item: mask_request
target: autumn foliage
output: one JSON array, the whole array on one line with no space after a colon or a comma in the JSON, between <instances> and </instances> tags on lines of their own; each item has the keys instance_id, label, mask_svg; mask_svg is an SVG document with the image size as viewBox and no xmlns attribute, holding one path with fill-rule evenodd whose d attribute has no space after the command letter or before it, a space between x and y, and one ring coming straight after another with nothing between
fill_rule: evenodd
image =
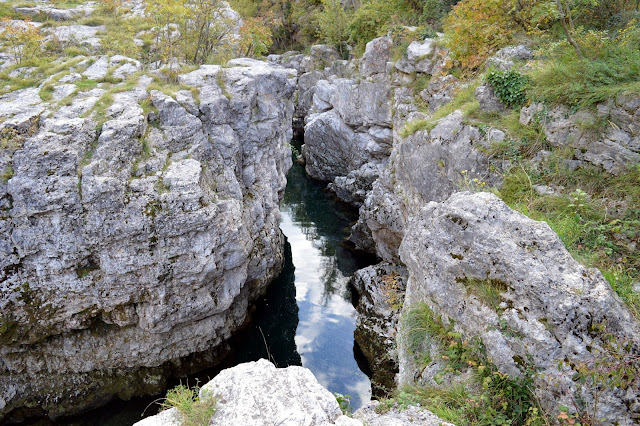
<instances>
[{"instance_id":1,"label":"autumn foliage","mask_svg":"<svg viewBox=\"0 0 640 426\"><path fill-rule=\"evenodd\" d=\"M41 47L41 43L44 37L36 26L32 24L29 18L22 21L11 20L10 18L3 18L0 22L0 41L11 54L16 63L20 64L24 61L34 57L39 51Z\"/></svg>"}]
</instances>

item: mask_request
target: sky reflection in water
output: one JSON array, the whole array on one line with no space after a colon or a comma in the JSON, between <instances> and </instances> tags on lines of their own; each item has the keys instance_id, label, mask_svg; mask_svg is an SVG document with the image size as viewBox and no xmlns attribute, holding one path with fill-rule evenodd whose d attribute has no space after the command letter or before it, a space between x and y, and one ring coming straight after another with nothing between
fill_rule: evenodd
<instances>
[{"instance_id":1,"label":"sky reflection in water","mask_svg":"<svg viewBox=\"0 0 640 426\"><path fill-rule=\"evenodd\" d=\"M296 330L295 343L303 365L312 371L320 383L331 391L351 395L354 410L371 398L371 388L369 378L360 370L354 356L354 333L356 318L356 312L351 303L351 296L348 286L348 277L356 270L367 265L367 260L359 258L341 245L350 219L347 212L340 209L318 183L309 180L300 166L296 165L289 175L290 181L282 208L281 228L291 246L293 264L295 268L295 288L299 322Z\"/></svg>"}]
</instances>

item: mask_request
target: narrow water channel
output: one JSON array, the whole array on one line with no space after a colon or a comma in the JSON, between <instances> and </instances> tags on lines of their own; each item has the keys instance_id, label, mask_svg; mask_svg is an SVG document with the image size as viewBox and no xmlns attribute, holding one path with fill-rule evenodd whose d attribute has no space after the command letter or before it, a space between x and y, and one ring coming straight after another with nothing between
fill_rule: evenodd
<instances>
[{"instance_id":1,"label":"narrow water channel","mask_svg":"<svg viewBox=\"0 0 640 426\"><path fill-rule=\"evenodd\" d=\"M352 295L348 285L349 277L357 270L375 262L375 257L352 251L344 242L349 233L351 223L357 219L357 210L336 200L325 188L326 184L308 178L302 166L295 163L288 175L288 184L281 207L281 228L287 239L286 263L282 274L270 287L265 297L257 303L251 327L232 344L235 354L232 358L237 363L269 357L278 367L301 365L311 370L321 384L332 392L351 395L351 406L355 410L371 398L371 385L368 376L362 371L367 369L366 362L354 341L356 312L352 304Z\"/></svg>"},{"instance_id":2,"label":"narrow water channel","mask_svg":"<svg viewBox=\"0 0 640 426\"><path fill-rule=\"evenodd\" d=\"M358 269L369 265L372 259L359 256L343 246L343 240L348 234L353 212L334 200L324 189L324 185L310 180L301 166L295 164L290 173L286 196L282 208L281 228L291 246L295 277L296 301L299 309L298 322L295 338L296 348L302 359L302 365L312 371L320 383L331 391L352 396L352 408L357 408L371 397L371 387L369 379L360 369L354 355L354 335L356 316L348 283L349 277Z\"/></svg>"},{"instance_id":3,"label":"narrow water channel","mask_svg":"<svg viewBox=\"0 0 640 426\"><path fill-rule=\"evenodd\" d=\"M357 210L336 200L325 188L325 184L308 178L302 166L295 163L288 175L288 184L281 207L281 228L287 239L284 268L279 278L269 286L266 295L256 302L249 325L229 342L230 352L222 363L189 377L188 384L206 383L221 370L245 362L268 358L279 367L301 365L311 370L322 385L332 392L351 395L351 409L356 409L371 398L371 386L368 376L361 370L366 370L366 362L354 341L356 314L347 280L357 270L375 262L375 258L354 252L344 245L344 239L348 236L350 224L357 219ZM157 413L157 404L151 403L160 396L137 398L127 402L115 401L100 409L72 418L60 419L54 423L43 419L30 424L42 425L61 424L69 425L128 426L140 420L142 412L147 416ZM180 382L176 379L168 383L171 387Z\"/></svg>"}]
</instances>

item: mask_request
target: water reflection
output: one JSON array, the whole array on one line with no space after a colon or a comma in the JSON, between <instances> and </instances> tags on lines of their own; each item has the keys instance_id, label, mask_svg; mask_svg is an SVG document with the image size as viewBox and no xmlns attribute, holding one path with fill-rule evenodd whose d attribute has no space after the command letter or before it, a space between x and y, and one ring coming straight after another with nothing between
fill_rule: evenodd
<instances>
[{"instance_id":1,"label":"water reflection","mask_svg":"<svg viewBox=\"0 0 640 426\"><path fill-rule=\"evenodd\" d=\"M343 246L342 241L347 234L349 222L355 219L353 211L334 201L332 197L323 190L323 185L307 179L301 166L294 165L288 176L289 181L282 208L281 228L292 248L292 256L295 267L295 286L299 320L295 338L295 343L303 365L312 371L320 383L331 391L351 395L353 408L357 408L371 397L371 388L369 379L360 369L354 357L354 337L356 313L351 303L351 296L348 286L348 277L356 270L371 263L371 259L358 256Z\"/></svg>"},{"instance_id":2,"label":"water reflection","mask_svg":"<svg viewBox=\"0 0 640 426\"><path fill-rule=\"evenodd\" d=\"M285 247L285 265L280 277L270 285L265 296L256 301L249 326L228 342L229 355L223 362L185 378L180 373L167 384L172 387L179 383L206 383L223 369L245 362L268 358L279 367L302 365L311 370L321 384L331 391L352 395L352 407L356 409L371 398L371 387L369 379L359 368L354 355L355 310L351 304L351 295L347 285L348 279L356 270L374 263L376 259L356 254L341 243L349 233L349 224L357 219L357 211L336 201L324 188L325 184L308 179L303 168L296 163L289 172L287 189L281 208L282 214L281 227L288 240ZM44 425L61 424L79 426L128 426L139 420L146 406L145 416L156 414L158 406L151 402L162 395L151 397L142 397L127 402L115 401L102 408L71 418L60 419L55 422L45 419L37 419L31 424Z\"/></svg>"}]
</instances>

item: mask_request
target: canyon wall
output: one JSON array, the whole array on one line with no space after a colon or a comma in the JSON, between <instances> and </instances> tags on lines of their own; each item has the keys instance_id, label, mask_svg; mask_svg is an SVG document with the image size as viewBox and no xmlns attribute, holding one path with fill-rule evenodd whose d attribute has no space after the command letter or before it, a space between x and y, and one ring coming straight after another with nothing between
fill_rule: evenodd
<instances>
[{"instance_id":1,"label":"canyon wall","mask_svg":"<svg viewBox=\"0 0 640 426\"><path fill-rule=\"evenodd\" d=\"M115 91L112 104L104 110L98 108L106 89L96 88L75 94L70 103L57 103L80 73L103 72L119 58L113 57L67 70L54 91L62 93L46 104L38 99L38 89L26 89L0 98L4 130L13 134L14 145L0 152L0 165L11 167L11 176L0 184L0 313L0 418L17 408L54 417L99 405L115 395L123 397L162 391L167 371L180 368L183 358L195 353L214 358L223 341L246 319L248 305L278 275L283 263L283 237L279 228L279 206L291 161L290 144L296 71L251 60L232 60L228 67L206 66L178 77L182 89L170 95L148 88L153 79L143 75L132 90ZM103 60L103 69L94 66Z\"/></svg>"}]
</instances>

